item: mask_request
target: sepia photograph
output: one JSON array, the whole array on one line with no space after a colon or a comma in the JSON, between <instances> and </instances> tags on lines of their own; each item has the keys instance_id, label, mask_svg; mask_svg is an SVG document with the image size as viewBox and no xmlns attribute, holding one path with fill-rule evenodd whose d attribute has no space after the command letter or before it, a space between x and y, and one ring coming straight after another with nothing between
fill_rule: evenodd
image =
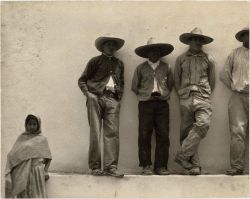
<instances>
[{"instance_id":1,"label":"sepia photograph","mask_svg":"<svg viewBox=\"0 0 250 199\"><path fill-rule=\"evenodd\" d=\"M1 1L1 198L249 198L249 192L249 1L112 1Z\"/></svg>"}]
</instances>

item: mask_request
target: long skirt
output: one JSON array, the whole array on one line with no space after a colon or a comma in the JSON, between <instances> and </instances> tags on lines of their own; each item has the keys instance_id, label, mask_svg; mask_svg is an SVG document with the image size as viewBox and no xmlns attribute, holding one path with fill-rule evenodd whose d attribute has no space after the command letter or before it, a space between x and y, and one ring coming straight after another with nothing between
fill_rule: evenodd
<instances>
[{"instance_id":1,"label":"long skirt","mask_svg":"<svg viewBox=\"0 0 250 199\"><path fill-rule=\"evenodd\" d=\"M45 184L45 175L44 168L43 159L41 159L35 158L37 159L32 159L27 161L31 161L30 164L30 171L27 177L28 177L26 187L22 192L18 193L16 197L19 198L47 198L47 196ZM29 164L30 163L26 164L29 165Z\"/></svg>"}]
</instances>

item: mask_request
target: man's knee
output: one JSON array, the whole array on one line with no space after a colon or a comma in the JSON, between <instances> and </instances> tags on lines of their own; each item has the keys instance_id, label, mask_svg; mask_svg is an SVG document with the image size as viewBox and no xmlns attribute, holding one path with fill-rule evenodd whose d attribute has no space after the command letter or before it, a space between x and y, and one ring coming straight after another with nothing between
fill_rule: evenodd
<instances>
[{"instance_id":1,"label":"man's knee","mask_svg":"<svg viewBox=\"0 0 250 199\"><path fill-rule=\"evenodd\" d=\"M196 124L194 125L194 129L201 138L204 138L206 136L209 129L209 124L211 123L207 122L203 122L202 124Z\"/></svg>"},{"instance_id":2,"label":"man's knee","mask_svg":"<svg viewBox=\"0 0 250 199\"><path fill-rule=\"evenodd\" d=\"M169 144L170 142L169 137L170 136L166 133L162 135L157 137L156 139L157 143L162 144Z\"/></svg>"},{"instance_id":3,"label":"man's knee","mask_svg":"<svg viewBox=\"0 0 250 199\"><path fill-rule=\"evenodd\" d=\"M245 139L246 135L246 125L242 123L239 122L238 124L230 125L231 137L234 138L241 139Z\"/></svg>"}]
</instances>

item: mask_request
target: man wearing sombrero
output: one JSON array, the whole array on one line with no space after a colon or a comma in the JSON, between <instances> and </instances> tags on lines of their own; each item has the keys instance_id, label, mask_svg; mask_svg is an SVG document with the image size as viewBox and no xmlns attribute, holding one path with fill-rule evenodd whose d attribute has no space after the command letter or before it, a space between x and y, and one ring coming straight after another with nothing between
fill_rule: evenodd
<instances>
[{"instance_id":1,"label":"man wearing sombrero","mask_svg":"<svg viewBox=\"0 0 250 199\"><path fill-rule=\"evenodd\" d=\"M235 35L237 40L243 43L243 45L233 50L230 54L227 59L224 67L220 74L220 78L225 85L231 90L233 91L229 101L228 111L229 115L229 124L231 137L230 154L230 159L231 169L227 170L226 174L231 175L238 175L243 174L244 169L245 153L245 145L247 134L249 134L249 95L249 27L245 27Z\"/></svg>"},{"instance_id":2,"label":"man wearing sombrero","mask_svg":"<svg viewBox=\"0 0 250 199\"><path fill-rule=\"evenodd\" d=\"M180 99L181 122L180 137L180 142L181 146L174 160L187 170L190 175L199 175L201 172L201 168L198 155L198 149L200 142L206 135L209 128L212 111L210 96L215 84L215 68L213 59L206 53L202 50L202 46L206 44L210 43L214 40L210 37L203 35L200 28L194 28L191 32L182 34L179 38L181 42L189 46L189 50L178 57L176 61L174 75L175 87Z\"/></svg>"},{"instance_id":3,"label":"man wearing sombrero","mask_svg":"<svg viewBox=\"0 0 250 199\"><path fill-rule=\"evenodd\" d=\"M141 46L135 49L135 53L139 56L148 59L138 66L135 70L132 82L132 91L136 94L139 101L139 137L138 141L139 147L139 166L143 167L142 174L145 175L151 175L153 174L151 158L151 138L154 128L156 137L156 143L154 169L155 173L159 175L168 175L169 173L167 169L169 149L169 106L168 101L173 84L173 77L170 69L170 65L160 60L160 58L171 53L174 49L172 45L165 43L153 43L153 38L151 38L147 45Z\"/></svg>"},{"instance_id":4,"label":"man wearing sombrero","mask_svg":"<svg viewBox=\"0 0 250 199\"><path fill-rule=\"evenodd\" d=\"M90 127L89 165L93 175L110 175L116 177L122 177L125 175L118 172L117 168L119 152L119 121L120 101L122 97L124 86L124 66L122 61L114 57L114 53L124 45L124 40L119 38L109 37L98 37L95 42L96 47L102 54L91 59L88 63L84 71L78 81L79 87L87 99L88 119ZM101 168L101 151L100 138L102 126L103 126L103 145L104 149L103 158L103 171Z\"/></svg>"}]
</instances>

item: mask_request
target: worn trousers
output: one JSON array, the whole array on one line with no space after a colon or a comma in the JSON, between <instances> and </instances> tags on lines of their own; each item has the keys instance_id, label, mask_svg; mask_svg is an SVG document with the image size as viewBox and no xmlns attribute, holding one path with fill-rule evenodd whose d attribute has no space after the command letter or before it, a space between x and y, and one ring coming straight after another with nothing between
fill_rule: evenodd
<instances>
[{"instance_id":1,"label":"worn trousers","mask_svg":"<svg viewBox=\"0 0 250 199\"><path fill-rule=\"evenodd\" d=\"M234 168L240 170L244 170L245 152L245 147L247 134L249 134L249 94L243 94L235 92L233 92L231 97L229 101L228 111L229 113L229 124L231 137L230 152L230 160L231 168Z\"/></svg>"},{"instance_id":2,"label":"worn trousers","mask_svg":"<svg viewBox=\"0 0 250 199\"><path fill-rule=\"evenodd\" d=\"M103 95L98 97L92 93L91 96L87 98L88 119L90 128L90 134L89 157L89 169L100 169L102 164L101 163L101 146L100 139L102 130L103 128L103 146L104 150L103 155L103 165L104 169L118 168L117 167L119 155L119 118L120 102L113 98Z\"/></svg>"},{"instance_id":3,"label":"worn trousers","mask_svg":"<svg viewBox=\"0 0 250 199\"><path fill-rule=\"evenodd\" d=\"M151 100L147 101L140 101L138 106L139 110L139 134L138 138L139 152L139 166L143 167L152 165L151 156L151 138L154 129L155 131L156 141L155 156L154 169L158 168L163 167L167 168L169 151L169 105L167 101L159 100Z\"/></svg>"},{"instance_id":4,"label":"worn trousers","mask_svg":"<svg viewBox=\"0 0 250 199\"><path fill-rule=\"evenodd\" d=\"M181 120L180 139L181 148L180 153L189 161L196 167L200 167L200 163L198 154L198 150L200 142L206 135L209 128L212 112L211 103L210 99L203 98L194 96L196 95L191 94L188 99L180 99Z\"/></svg>"}]
</instances>

